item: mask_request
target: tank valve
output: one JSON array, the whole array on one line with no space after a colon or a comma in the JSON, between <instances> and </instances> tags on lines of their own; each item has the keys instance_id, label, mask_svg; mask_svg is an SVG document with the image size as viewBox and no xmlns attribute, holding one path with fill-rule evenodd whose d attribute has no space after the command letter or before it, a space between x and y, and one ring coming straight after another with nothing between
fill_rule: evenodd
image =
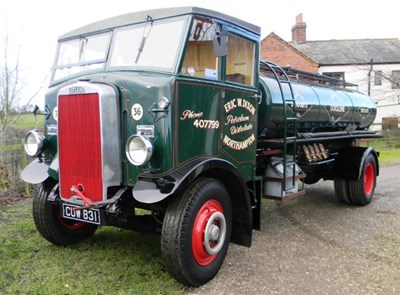
<instances>
[{"instance_id":1,"label":"tank valve","mask_svg":"<svg viewBox=\"0 0 400 295\"><path fill-rule=\"evenodd\" d=\"M319 161L325 160L328 158L328 154L326 150L322 144L313 143L308 145L303 145L303 151L306 159L308 163L311 163Z\"/></svg>"}]
</instances>

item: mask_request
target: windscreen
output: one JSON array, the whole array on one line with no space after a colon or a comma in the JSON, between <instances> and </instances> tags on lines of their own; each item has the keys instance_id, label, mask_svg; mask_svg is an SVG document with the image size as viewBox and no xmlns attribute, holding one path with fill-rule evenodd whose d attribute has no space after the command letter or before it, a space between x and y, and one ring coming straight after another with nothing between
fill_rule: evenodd
<instances>
[{"instance_id":1,"label":"windscreen","mask_svg":"<svg viewBox=\"0 0 400 295\"><path fill-rule=\"evenodd\" d=\"M108 33L88 36L66 41L59 44L59 49L56 64L54 68L54 73L53 80L57 80L83 71L104 67L111 39L111 32Z\"/></svg>"},{"instance_id":2,"label":"windscreen","mask_svg":"<svg viewBox=\"0 0 400 295\"><path fill-rule=\"evenodd\" d=\"M117 68L125 67L134 68L140 68L140 70L153 69L173 72L176 68L179 56L184 43L187 20L185 17L174 18L152 21L154 20L149 16L139 24L112 29L108 32L99 34L91 33L86 36L80 36L74 39L70 39L59 43L58 51L53 71L52 81L58 80L82 73L98 69Z\"/></svg>"},{"instance_id":3,"label":"windscreen","mask_svg":"<svg viewBox=\"0 0 400 295\"><path fill-rule=\"evenodd\" d=\"M144 24L127 28L122 28L115 32L115 36L112 49L109 67L126 67L124 66L146 68L144 67L159 68L170 71L175 68L181 47L183 43L182 39L184 34L185 23L184 19L172 19L165 21L153 22L149 20Z\"/></svg>"}]
</instances>

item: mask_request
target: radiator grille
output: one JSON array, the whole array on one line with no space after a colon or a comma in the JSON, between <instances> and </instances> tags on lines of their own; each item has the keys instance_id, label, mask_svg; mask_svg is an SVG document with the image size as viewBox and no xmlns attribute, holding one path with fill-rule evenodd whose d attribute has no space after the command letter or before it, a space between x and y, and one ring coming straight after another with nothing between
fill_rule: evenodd
<instances>
[{"instance_id":1,"label":"radiator grille","mask_svg":"<svg viewBox=\"0 0 400 295\"><path fill-rule=\"evenodd\" d=\"M102 159L100 109L99 94L94 93L88 94L60 95L58 102L58 140L60 171L59 171L61 195L63 199L70 199L73 195L70 190L72 185L76 186L80 185L83 189L83 194L94 202L103 200L103 190Z\"/></svg>"}]
</instances>

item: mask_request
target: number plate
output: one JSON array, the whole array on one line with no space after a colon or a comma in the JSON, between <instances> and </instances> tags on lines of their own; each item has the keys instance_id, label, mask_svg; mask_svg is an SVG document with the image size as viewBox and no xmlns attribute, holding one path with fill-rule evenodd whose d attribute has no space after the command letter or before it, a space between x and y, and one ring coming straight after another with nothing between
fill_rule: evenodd
<instances>
[{"instance_id":1,"label":"number plate","mask_svg":"<svg viewBox=\"0 0 400 295\"><path fill-rule=\"evenodd\" d=\"M100 225L101 221L100 216L100 211L97 209L84 209L78 210L74 209L79 207L77 206L71 205L63 203L63 206L62 215L64 218L82 221L95 224Z\"/></svg>"}]
</instances>

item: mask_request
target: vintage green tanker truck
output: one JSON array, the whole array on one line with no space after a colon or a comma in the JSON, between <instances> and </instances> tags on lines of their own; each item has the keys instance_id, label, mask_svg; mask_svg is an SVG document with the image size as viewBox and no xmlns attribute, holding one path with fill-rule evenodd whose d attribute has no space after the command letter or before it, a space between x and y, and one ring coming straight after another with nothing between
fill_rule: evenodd
<instances>
[{"instance_id":1,"label":"vintage green tanker truck","mask_svg":"<svg viewBox=\"0 0 400 295\"><path fill-rule=\"evenodd\" d=\"M250 247L252 240L252 230L260 228L260 210L262 197L280 200L289 199L305 194L305 184L312 184L320 180L333 180L338 201L356 205L365 205L371 202L379 172L378 155L373 148L359 147L359 139L380 136L368 130L376 115L376 108L371 98L350 88L346 82L277 65L259 60L260 27L214 11L193 7L138 12L103 20L72 31L60 37L49 88L45 98L45 119L44 134L34 129L25 136L25 148L28 155L37 158L21 172L23 180L39 185L33 203L33 218L39 233L52 244L65 245L78 242L92 236L98 227L107 225L143 231L161 231L161 247L166 269L174 278L187 285L198 286L207 282L217 274L224 259L230 242Z\"/></svg>"}]
</instances>

